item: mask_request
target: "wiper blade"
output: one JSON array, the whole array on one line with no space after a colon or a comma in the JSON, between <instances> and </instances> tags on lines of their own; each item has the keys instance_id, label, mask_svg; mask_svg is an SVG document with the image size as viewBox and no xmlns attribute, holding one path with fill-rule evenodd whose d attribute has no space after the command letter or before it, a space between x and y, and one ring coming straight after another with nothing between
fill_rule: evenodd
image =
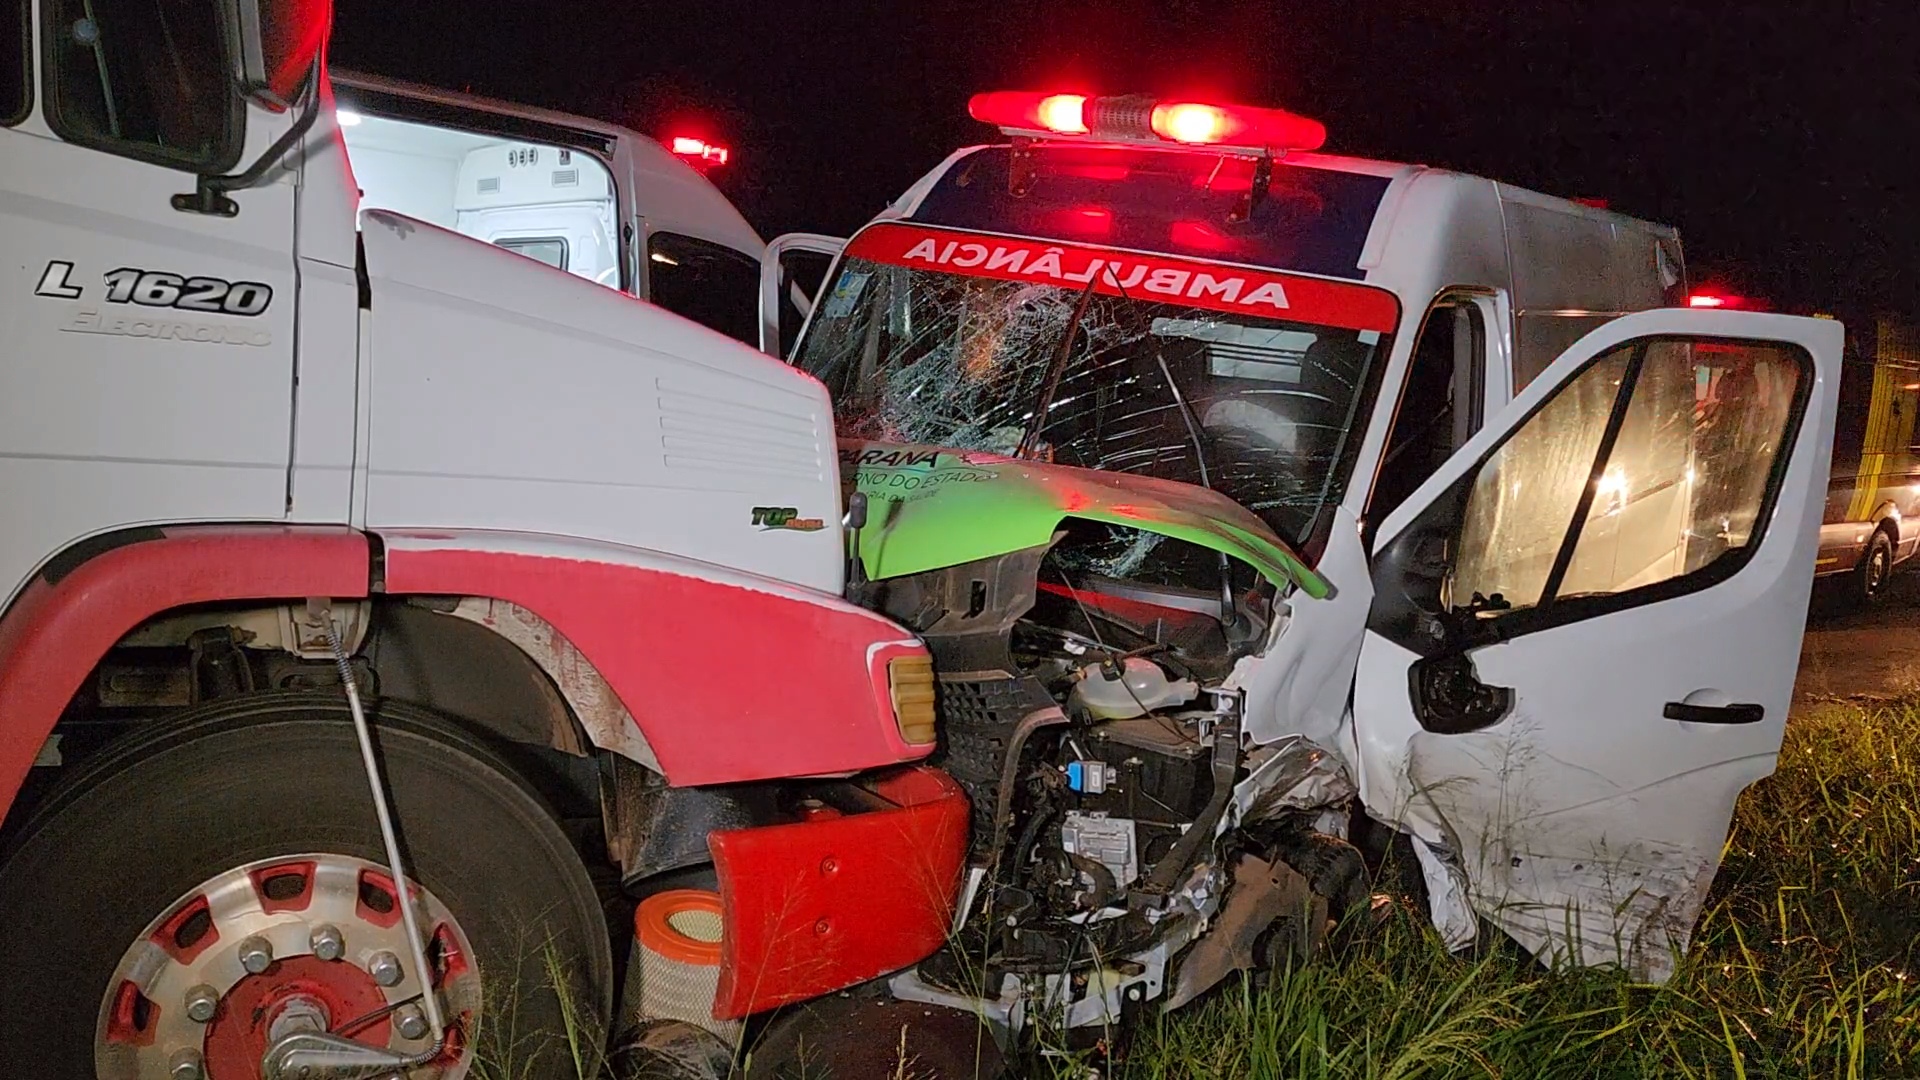
<instances>
[{"instance_id":1,"label":"wiper blade","mask_svg":"<svg viewBox=\"0 0 1920 1080\"><path fill-rule=\"evenodd\" d=\"M1071 313L1059 348L1048 370L1047 378L1025 430L1013 456L1017 458L1028 458L1036 441L1064 373L1078 329L1088 307L1098 276L1090 279L1080 295Z\"/></svg>"}]
</instances>

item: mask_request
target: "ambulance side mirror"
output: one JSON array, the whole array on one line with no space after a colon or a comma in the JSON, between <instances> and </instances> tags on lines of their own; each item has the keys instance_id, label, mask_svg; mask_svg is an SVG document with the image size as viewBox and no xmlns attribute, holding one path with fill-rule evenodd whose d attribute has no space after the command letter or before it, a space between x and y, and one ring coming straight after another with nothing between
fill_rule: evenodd
<instances>
[{"instance_id":1,"label":"ambulance side mirror","mask_svg":"<svg viewBox=\"0 0 1920 1080\"><path fill-rule=\"evenodd\" d=\"M1464 604L1446 597L1447 582L1454 569L1463 514L1479 469L1468 472L1375 554L1372 570L1374 597L1368 620L1368 628L1422 657L1409 668L1409 695L1414 715L1425 729L1445 735L1481 730L1498 722L1511 711L1515 696L1510 688L1488 685L1479 679L1469 651L1500 639L1498 620L1482 617L1501 608L1502 600L1474 597Z\"/></svg>"},{"instance_id":2,"label":"ambulance side mirror","mask_svg":"<svg viewBox=\"0 0 1920 1080\"><path fill-rule=\"evenodd\" d=\"M233 77L245 96L279 112L288 109L323 54L332 19L332 0L227 0L233 45Z\"/></svg>"}]
</instances>

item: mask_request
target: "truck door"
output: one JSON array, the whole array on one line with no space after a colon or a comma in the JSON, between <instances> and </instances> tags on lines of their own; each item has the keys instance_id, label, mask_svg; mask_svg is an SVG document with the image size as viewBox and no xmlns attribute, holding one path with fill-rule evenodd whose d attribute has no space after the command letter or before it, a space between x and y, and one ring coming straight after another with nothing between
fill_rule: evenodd
<instances>
[{"instance_id":1,"label":"truck door","mask_svg":"<svg viewBox=\"0 0 1920 1080\"><path fill-rule=\"evenodd\" d=\"M9 508L7 529L0 530L0 595L13 592L38 563L77 538L129 525L182 520L280 520L286 513L293 379L293 184L285 174L232 194L238 213L228 217L175 209L174 196L195 191L197 173L222 173L248 165L292 119L244 104L236 90L220 0L41 0L35 57L41 92L15 126L0 127L0 237L5 359L0 365L0 504Z\"/></svg>"},{"instance_id":2,"label":"truck door","mask_svg":"<svg viewBox=\"0 0 1920 1080\"><path fill-rule=\"evenodd\" d=\"M1664 309L1623 316L1592 332L1559 358L1382 523L1353 707L1364 798L1370 809L1455 854L1476 911L1542 958L1620 964L1642 979L1663 980L1686 942L1718 863L1736 796L1774 768L1792 691L1818 541L1840 369L1841 327L1830 321L1757 314Z\"/></svg>"}]
</instances>

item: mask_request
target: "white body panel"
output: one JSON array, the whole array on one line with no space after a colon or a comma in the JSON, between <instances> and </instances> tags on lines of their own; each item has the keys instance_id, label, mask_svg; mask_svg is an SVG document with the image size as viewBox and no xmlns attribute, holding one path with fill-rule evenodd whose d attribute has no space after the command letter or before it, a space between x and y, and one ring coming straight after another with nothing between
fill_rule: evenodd
<instances>
[{"instance_id":1,"label":"white body panel","mask_svg":"<svg viewBox=\"0 0 1920 1080\"><path fill-rule=\"evenodd\" d=\"M61 141L37 115L0 132L0 231L9 254L0 327L12 348L0 373L0 494L18 511L0 544L0 591L11 597L46 560L86 536L149 523L232 520L507 528L647 546L836 592L842 576L831 420L812 381L657 309L553 273L531 261L422 229L411 245L381 245L383 337L376 343L356 269L359 187L324 79L319 114L302 150L255 187L233 193L240 210L233 218L180 212L168 200L194 186L193 175ZM758 257L761 241L711 184L655 143L610 125L377 80L357 80L356 89L583 132L606 148L605 158L571 151L581 194L577 272L615 286L650 222ZM270 286L272 302L254 317L107 302L105 275L120 268ZM518 207L454 195L463 174L478 182L489 163L468 149L447 163L444 193L416 192L423 213L444 201L447 221L497 238L523 232ZM250 163L293 119L254 108L239 167ZM792 508L824 523L817 531L757 529L754 506ZM377 149L365 161L370 180L412 168L405 146ZM543 169L546 195L566 181Z\"/></svg>"},{"instance_id":2,"label":"white body panel","mask_svg":"<svg viewBox=\"0 0 1920 1080\"><path fill-rule=\"evenodd\" d=\"M654 308L474 240L384 211L364 214L364 241L373 294L365 520L371 529L438 527L553 533L675 554L831 592L841 588L840 496L830 408L824 389L812 379L749 348ZM764 506L790 507L823 525L813 532L758 528L751 511Z\"/></svg>"},{"instance_id":3,"label":"white body panel","mask_svg":"<svg viewBox=\"0 0 1920 1080\"><path fill-rule=\"evenodd\" d=\"M279 520L286 512L292 405L296 292L291 239L295 185L286 173L235 196L242 210L233 219L179 212L170 206L170 196L193 189L192 174L65 143L36 121L0 131L0 230L7 256L0 270L0 337L8 349L0 373L0 499L8 508L8 526L0 536L0 592L11 597L39 564L79 538L137 524L209 520ZM273 289L270 305L253 317L108 300L106 275L124 268L174 275L261 283ZM263 147L286 122L255 112L249 145ZM55 261L72 267L49 281L46 270Z\"/></svg>"}]
</instances>

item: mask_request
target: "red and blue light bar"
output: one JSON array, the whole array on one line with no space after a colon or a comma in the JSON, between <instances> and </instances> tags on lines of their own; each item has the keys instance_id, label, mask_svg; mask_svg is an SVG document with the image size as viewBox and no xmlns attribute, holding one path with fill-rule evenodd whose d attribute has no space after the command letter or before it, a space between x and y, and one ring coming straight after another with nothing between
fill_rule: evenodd
<instances>
[{"instance_id":1,"label":"red and blue light bar","mask_svg":"<svg viewBox=\"0 0 1920 1080\"><path fill-rule=\"evenodd\" d=\"M976 120L995 125L1008 134L1055 138L1088 137L1091 141L1164 143L1261 151L1314 150L1324 145L1327 130L1320 122L1285 110L1135 96L1094 96L1016 91L998 91L973 95L968 112Z\"/></svg>"}]
</instances>

